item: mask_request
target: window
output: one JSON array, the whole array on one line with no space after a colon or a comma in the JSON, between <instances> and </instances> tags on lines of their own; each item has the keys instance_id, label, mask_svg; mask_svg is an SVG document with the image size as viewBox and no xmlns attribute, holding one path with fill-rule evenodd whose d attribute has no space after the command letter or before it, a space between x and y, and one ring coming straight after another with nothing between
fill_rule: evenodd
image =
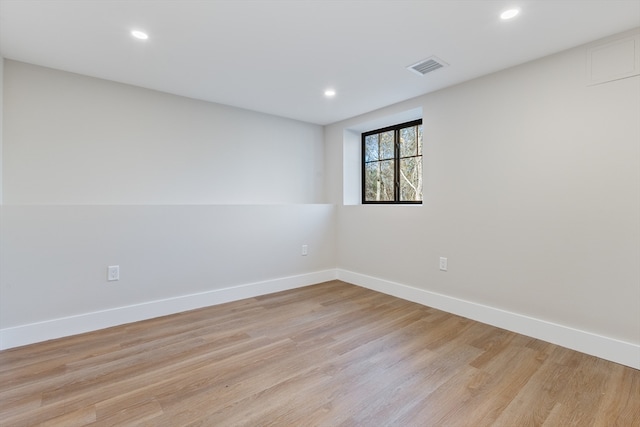
<instances>
[{"instance_id":1,"label":"window","mask_svg":"<svg viewBox=\"0 0 640 427\"><path fill-rule=\"evenodd\" d=\"M362 138L362 204L422 204L422 120L414 121L363 133Z\"/></svg>"}]
</instances>

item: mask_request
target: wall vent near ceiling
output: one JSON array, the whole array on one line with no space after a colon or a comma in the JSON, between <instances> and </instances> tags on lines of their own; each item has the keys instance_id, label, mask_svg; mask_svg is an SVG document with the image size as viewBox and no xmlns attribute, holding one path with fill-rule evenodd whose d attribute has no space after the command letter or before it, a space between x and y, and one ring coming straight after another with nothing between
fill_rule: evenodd
<instances>
[{"instance_id":1,"label":"wall vent near ceiling","mask_svg":"<svg viewBox=\"0 0 640 427\"><path fill-rule=\"evenodd\" d=\"M449 65L449 64L434 56L432 56L416 63L406 68L410 70L421 76L431 72Z\"/></svg>"}]
</instances>

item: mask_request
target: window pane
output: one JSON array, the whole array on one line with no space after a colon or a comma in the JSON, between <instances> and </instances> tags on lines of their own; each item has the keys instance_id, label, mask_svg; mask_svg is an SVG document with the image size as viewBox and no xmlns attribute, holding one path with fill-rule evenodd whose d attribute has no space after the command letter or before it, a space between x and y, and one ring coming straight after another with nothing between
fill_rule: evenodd
<instances>
[{"instance_id":1,"label":"window pane","mask_svg":"<svg viewBox=\"0 0 640 427\"><path fill-rule=\"evenodd\" d=\"M389 160L387 161L383 161L368 163L365 166L365 201L394 201L394 160Z\"/></svg>"},{"instance_id":2,"label":"window pane","mask_svg":"<svg viewBox=\"0 0 640 427\"><path fill-rule=\"evenodd\" d=\"M422 201L422 157L412 157L400 160L400 201Z\"/></svg>"},{"instance_id":3,"label":"window pane","mask_svg":"<svg viewBox=\"0 0 640 427\"><path fill-rule=\"evenodd\" d=\"M387 159L394 159L394 134L393 130L388 132L380 133L380 160Z\"/></svg>"},{"instance_id":4,"label":"window pane","mask_svg":"<svg viewBox=\"0 0 640 427\"><path fill-rule=\"evenodd\" d=\"M406 128L400 129L400 157L408 157L417 155L416 126L412 126Z\"/></svg>"},{"instance_id":5,"label":"window pane","mask_svg":"<svg viewBox=\"0 0 640 427\"><path fill-rule=\"evenodd\" d=\"M379 134L375 134L373 135L369 135L365 137L365 162L367 162L379 160L378 152L379 150L378 139L379 141Z\"/></svg>"}]
</instances>

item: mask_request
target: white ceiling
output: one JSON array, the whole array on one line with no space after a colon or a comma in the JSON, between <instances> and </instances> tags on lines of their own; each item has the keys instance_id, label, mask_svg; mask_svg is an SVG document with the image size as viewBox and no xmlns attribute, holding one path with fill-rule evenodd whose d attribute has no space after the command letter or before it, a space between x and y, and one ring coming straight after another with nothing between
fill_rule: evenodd
<instances>
[{"instance_id":1,"label":"white ceiling","mask_svg":"<svg viewBox=\"0 0 640 427\"><path fill-rule=\"evenodd\" d=\"M420 1L386 0L234 0L0 0L0 54L7 58L177 94L320 124L331 123L613 34L640 26L640 0L424 0ZM408 71L406 67L434 54L451 65L422 77ZM511 6L521 8L521 14L510 21L501 21L498 14ZM131 29L141 29L149 33L149 41L139 41L130 36ZM323 98L323 90L334 87L338 95L332 99Z\"/></svg>"}]
</instances>

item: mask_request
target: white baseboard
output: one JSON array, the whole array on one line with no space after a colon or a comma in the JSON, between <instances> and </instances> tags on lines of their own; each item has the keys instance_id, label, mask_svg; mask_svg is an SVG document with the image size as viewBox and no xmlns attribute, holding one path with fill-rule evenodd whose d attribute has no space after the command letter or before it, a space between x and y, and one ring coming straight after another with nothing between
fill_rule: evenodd
<instances>
[{"instance_id":1,"label":"white baseboard","mask_svg":"<svg viewBox=\"0 0 640 427\"><path fill-rule=\"evenodd\" d=\"M626 342L542 320L480 304L341 269L331 269L311 273L258 282L155 301L13 327L0 330L0 350L16 347L157 317L267 294L311 285L336 279L485 323L628 366L640 370L640 345Z\"/></svg>"},{"instance_id":2,"label":"white baseboard","mask_svg":"<svg viewBox=\"0 0 640 427\"><path fill-rule=\"evenodd\" d=\"M456 298L349 271L337 269L337 279L353 284L441 310L548 342L628 366L640 370L640 345L622 341L542 320Z\"/></svg>"},{"instance_id":3,"label":"white baseboard","mask_svg":"<svg viewBox=\"0 0 640 427\"><path fill-rule=\"evenodd\" d=\"M336 273L334 269L315 272L247 284L160 300L94 312L8 328L0 329L0 350L11 348L106 328L214 305L306 286L336 279Z\"/></svg>"}]
</instances>

